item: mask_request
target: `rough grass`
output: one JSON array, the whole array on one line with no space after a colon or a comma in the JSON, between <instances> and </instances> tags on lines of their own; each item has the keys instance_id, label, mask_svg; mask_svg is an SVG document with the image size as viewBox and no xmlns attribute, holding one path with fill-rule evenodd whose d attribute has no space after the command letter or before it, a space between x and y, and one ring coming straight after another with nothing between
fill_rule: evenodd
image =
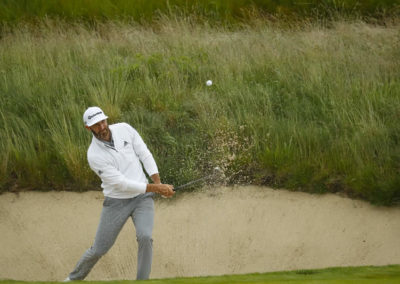
<instances>
[{"instance_id":1,"label":"rough grass","mask_svg":"<svg viewBox=\"0 0 400 284\"><path fill-rule=\"evenodd\" d=\"M220 166L225 172L228 183L252 183L312 192L342 192L377 203L392 204L400 199L400 127L398 123L400 115L400 54L399 50L400 30L398 25L383 27L359 22L336 22L329 28L304 23L301 27L286 29L255 19L251 25L232 30L195 23L189 18L163 18L151 28L118 22L97 23L91 28L83 24L44 20L35 25L23 24L3 31L0 43L0 178L1 190L48 189L81 191L94 188L100 183L87 166L86 151L91 136L82 125L82 114L86 107L96 105L102 107L110 118L110 123L122 121L130 123L141 133L158 162L164 182L179 184L209 173L214 166ZM204 84L210 78L214 83L210 88Z\"/></svg>"}]
</instances>

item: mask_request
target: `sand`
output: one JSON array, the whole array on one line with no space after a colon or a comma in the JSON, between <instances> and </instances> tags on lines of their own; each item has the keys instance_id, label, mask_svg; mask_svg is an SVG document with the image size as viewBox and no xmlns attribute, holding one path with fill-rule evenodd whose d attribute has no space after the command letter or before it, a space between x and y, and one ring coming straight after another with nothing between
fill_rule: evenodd
<instances>
[{"instance_id":1,"label":"sand","mask_svg":"<svg viewBox=\"0 0 400 284\"><path fill-rule=\"evenodd\" d=\"M400 264L400 208L375 207L362 201L348 199L333 194L316 195L259 187L234 187L230 188L210 188L194 193L179 193L172 199L155 199L156 211L154 234L154 254L151 278L216 275L347 266ZM19 194L7 193L0 196L0 279L55 281L64 279L73 268L82 254L93 242L102 206L103 197L101 192L72 193L68 192L28 192ZM112 249L98 263L86 279L92 280L135 279L137 246L133 223L129 219Z\"/></svg>"}]
</instances>

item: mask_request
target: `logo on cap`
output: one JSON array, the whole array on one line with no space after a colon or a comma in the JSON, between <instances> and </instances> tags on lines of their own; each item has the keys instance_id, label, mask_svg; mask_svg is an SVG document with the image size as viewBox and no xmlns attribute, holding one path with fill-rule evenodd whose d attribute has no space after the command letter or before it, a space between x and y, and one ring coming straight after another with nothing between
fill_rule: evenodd
<instances>
[{"instance_id":1,"label":"logo on cap","mask_svg":"<svg viewBox=\"0 0 400 284\"><path fill-rule=\"evenodd\" d=\"M96 116L100 114L102 114L102 112L98 112L92 115L90 115L89 114L88 119L91 119Z\"/></svg>"}]
</instances>

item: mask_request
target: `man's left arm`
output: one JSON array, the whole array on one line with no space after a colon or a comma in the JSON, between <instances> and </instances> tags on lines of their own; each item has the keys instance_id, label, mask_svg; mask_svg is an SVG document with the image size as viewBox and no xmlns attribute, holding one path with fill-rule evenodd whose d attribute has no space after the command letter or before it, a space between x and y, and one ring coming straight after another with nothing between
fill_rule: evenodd
<instances>
[{"instance_id":1,"label":"man's left arm","mask_svg":"<svg viewBox=\"0 0 400 284\"><path fill-rule=\"evenodd\" d=\"M154 184L161 184L161 181L159 173L155 173L157 174L153 174L151 177L152 180Z\"/></svg>"},{"instance_id":2,"label":"man's left arm","mask_svg":"<svg viewBox=\"0 0 400 284\"><path fill-rule=\"evenodd\" d=\"M138 132L132 127L128 124L126 124L130 131L132 136L132 142L133 148L135 152L139 158L142 163L145 170L155 184L160 184L161 182L157 165L152 154L147 147L147 146Z\"/></svg>"},{"instance_id":3,"label":"man's left arm","mask_svg":"<svg viewBox=\"0 0 400 284\"><path fill-rule=\"evenodd\" d=\"M174 193L172 185L162 184L156 163L151 153L148 149L142 138L136 130L128 124L127 125L132 134L132 142L133 148L136 154L139 158L142 163L145 170L152 180L154 184L148 184L145 192L156 192L166 197L171 197Z\"/></svg>"}]
</instances>

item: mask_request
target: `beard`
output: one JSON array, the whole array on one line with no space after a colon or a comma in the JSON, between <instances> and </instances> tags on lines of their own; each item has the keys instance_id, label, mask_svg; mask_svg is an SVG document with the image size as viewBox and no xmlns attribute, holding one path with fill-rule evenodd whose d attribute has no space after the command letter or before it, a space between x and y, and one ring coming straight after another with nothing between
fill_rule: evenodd
<instances>
[{"instance_id":1,"label":"beard","mask_svg":"<svg viewBox=\"0 0 400 284\"><path fill-rule=\"evenodd\" d=\"M107 141L109 140L111 136L110 135L110 130L108 126L106 128L101 131L100 131L97 133L92 130L93 135L97 138L101 140Z\"/></svg>"}]
</instances>

